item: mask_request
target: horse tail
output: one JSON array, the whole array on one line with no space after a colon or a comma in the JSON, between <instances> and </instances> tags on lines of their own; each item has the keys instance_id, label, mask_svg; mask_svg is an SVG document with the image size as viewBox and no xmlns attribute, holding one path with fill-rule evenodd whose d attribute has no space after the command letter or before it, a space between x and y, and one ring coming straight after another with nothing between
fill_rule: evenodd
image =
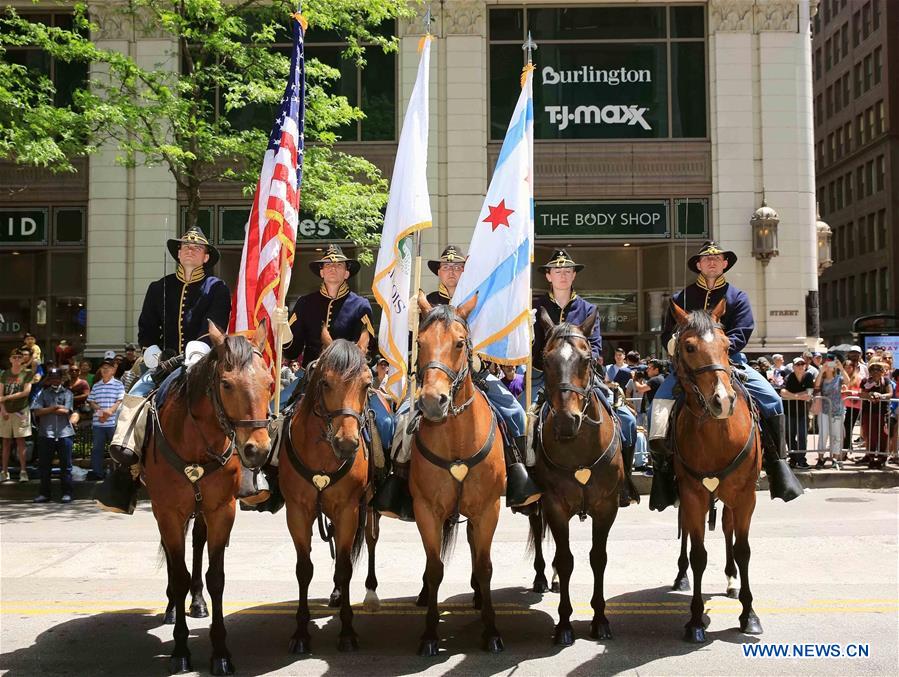
<instances>
[{"instance_id":1,"label":"horse tail","mask_svg":"<svg viewBox=\"0 0 899 677\"><path fill-rule=\"evenodd\" d=\"M366 510L366 506L364 500L361 502L357 528L351 548L350 554L351 566L354 567L361 552L362 546L365 540Z\"/></svg>"},{"instance_id":2,"label":"horse tail","mask_svg":"<svg viewBox=\"0 0 899 677\"><path fill-rule=\"evenodd\" d=\"M443 526L440 553L441 560L444 561L452 556L455 543L455 536L458 525L458 515L453 515L445 521Z\"/></svg>"},{"instance_id":3,"label":"horse tail","mask_svg":"<svg viewBox=\"0 0 899 677\"><path fill-rule=\"evenodd\" d=\"M543 515L542 509L539 504L534 514L529 517L529 524L528 537L526 547L526 555L533 555L536 549L536 545L541 542L546 538L548 524Z\"/></svg>"}]
</instances>

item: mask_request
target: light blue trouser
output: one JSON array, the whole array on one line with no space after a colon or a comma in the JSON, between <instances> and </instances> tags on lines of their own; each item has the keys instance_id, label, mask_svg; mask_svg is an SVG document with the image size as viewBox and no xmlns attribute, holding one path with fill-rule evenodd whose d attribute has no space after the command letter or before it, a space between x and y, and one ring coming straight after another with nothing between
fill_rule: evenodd
<instances>
[{"instance_id":1,"label":"light blue trouser","mask_svg":"<svg viewBox=\"0 0 899 677\"><path fill-rule=\"evenodd\" d=\"M487 389L486 396L499 412L503 419L511 437L520 437L527 434L527 427L525 410L519 402L502 383L498 377L491 374L486 377Z\"/></svg>"},{"instance_id":2,"label":"light blue trouser","mask_svg":"<svg viewBox=\"0 0 899 677\"><path fill-rule=\"evenodd\" d=\"M770 418L777 415L783 414L783 404L782 400L769 381L753 368L734 367L740 369L748 377L744 385L759 408L760 412L764 418ZM674 399L674 388L677 383L677 378L673 371L666 378L656 393L655 398L670 400Z\"/></svg>"},{"instance_id":3,"label":"light blue trouser","mask_svg":"<svg viewBox=\"0 0 899 677\"><path fill-rule=\"evenodd\" d=\"M133 385L129 391L130 395L145 397L156 387L151 377L151 370L146 370Z\"/></svg>"}]
</instances>

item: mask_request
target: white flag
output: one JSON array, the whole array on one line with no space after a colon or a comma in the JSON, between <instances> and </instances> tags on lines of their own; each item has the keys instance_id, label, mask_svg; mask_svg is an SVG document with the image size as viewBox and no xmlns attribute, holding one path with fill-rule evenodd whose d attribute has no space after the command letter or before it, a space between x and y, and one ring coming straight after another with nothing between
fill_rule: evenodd
<instances>
[{"instance_id":1,"label":"white flag","mask_svg":"<svg viewBox=\"0 0 899 677\"><path fill-rule=\"evenodd\" d=\"M372 289L374 296L383 310L379 331L379 350L390 365L385 389L395 401L400 402L405 395L407 379L407 359L409 336L408 311L412 262L412 236L416 231L431 227L431 211L427 185L426 167L428 144L429 57L431 37L427 36L423 39L417 77L405 116L398 146Z\"/></svg>"},{"instance_id":2,"label":"white flag","mask_svg":"<svg viewBox=\"0 0 899 677\"><path fill-rule=\"evenodd\" d=\"M511 119L469 248L469 257L452 300L452 305L459 307L478 293L477 307L467 316L475 352L491 360L505 364L520 364L526 362L530 353L529 315L531 304L530 282L534 234L533 203L533 116L532 83L533 67L528 67L522 77L522 90Z\"/></svg>"}]
</instances>

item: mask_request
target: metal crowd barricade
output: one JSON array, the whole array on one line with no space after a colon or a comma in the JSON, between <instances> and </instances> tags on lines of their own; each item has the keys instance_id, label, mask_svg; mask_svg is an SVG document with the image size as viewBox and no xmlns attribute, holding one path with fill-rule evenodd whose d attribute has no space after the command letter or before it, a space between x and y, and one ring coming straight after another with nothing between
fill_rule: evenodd
<instances>
[{"instance_id":1,"label":"metal crowd barricade","mask_svg":"<svg viewBox=\"0 0 899 677\"><path fill-rule=\"evenodd\" d=\"M829 459L833 462L843 462L849 460L851 454L861 454L877 463L882 463L897 456L899 437L896 420L899 413L899 398L876 402L853 396L843 398L843 411L832 412L832 402L827 398L817 396L809 400L784 399L783 403L786 422L787 447L794 462L800 462L806 453L816 453L819 459Z\"/></svg>"}]
</instances>

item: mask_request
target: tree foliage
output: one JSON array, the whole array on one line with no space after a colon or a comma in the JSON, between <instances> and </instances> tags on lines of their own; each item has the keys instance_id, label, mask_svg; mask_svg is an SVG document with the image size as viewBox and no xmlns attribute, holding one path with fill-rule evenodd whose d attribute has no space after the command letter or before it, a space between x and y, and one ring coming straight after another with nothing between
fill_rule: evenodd
<instances>
[{"instance_id":1,"label":"tree foliage","mask_svg":"<svg viewBox=\"0 0 899 677\"><path fill-rule=\"evenodd\" d=\"M164 165L187 197L188 225L196 223L204 186L220 181L239 181L248 195L255 187L275 107L283 94L290 57L269 48L273 42L288 42L296 4L287 0L127 0L103 9L118 14L114 19L138 33L172 39L165 59L149 68L127 54L103 47L103 31L87 5L76 4L74 27L63 29L28 20L9 7L0 18L0 157L57 171L74 171L73 158L90 154L106 143L114 143L122 165ZM314 59L307 60L306 138L307 142L302 190L303 209L341 224L350 239L365 246L373 244L386 200L386 182L374 165L361 158L348 155L335 146L338 129L363 117L362 111L350 105L346 98L329 93L340 72ZM411 13L407 0L307 0L302 4L310 35L319 30L334 33L347 44L344 56L364 64L365 49L395 50L395 38L382 35L378 29L385 22ZM49 78L3 58L5 49L15 46L36 46L60 62L91 64L89 83L74 90L70 106L56 106L57 92ZM247 128L235 122L242 114L255 113L257 118L271 109L265 129Z\"/></svg>"}]
</instances>

